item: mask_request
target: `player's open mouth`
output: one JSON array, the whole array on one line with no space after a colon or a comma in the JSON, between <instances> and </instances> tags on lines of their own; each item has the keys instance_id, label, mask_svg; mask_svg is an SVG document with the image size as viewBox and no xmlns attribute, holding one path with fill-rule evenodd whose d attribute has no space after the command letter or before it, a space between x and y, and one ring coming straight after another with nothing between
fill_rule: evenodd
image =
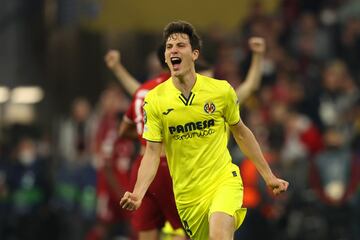
<instances>
[{"instance_id":1,"label":"player's open mouth","mask_svg":"<svg viewBox=\"0 0 360 240\"><path fill-rule=\"evenodd\" d=\"M182 60L180 59L182 58L176 57L172 57L171 59L170 57L171 63L172 65L174 70L179 70L180 64Z\"/></svg>"}]
</instances>

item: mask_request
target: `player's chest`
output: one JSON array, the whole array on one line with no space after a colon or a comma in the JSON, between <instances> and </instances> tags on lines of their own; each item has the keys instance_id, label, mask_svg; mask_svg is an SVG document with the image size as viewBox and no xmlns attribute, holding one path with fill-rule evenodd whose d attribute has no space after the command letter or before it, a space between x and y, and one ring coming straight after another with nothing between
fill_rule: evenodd
<instances>
[{"instance_id":1,"label":"player's chest","mask_svg":"<svg viewBox=\"0 0 360 240\"><path fill-rule=\"evenodd\" d=\"M217 119L222 118L223 114L224 106L220 97L203 96L196 94L191 93L187 98L185 96L181 95L172 96L164 100L161 104L160 110L161 112L161 116L165 125L172 125L178 123L197 122L212 119Z\"/></svg>"}]
</instances>

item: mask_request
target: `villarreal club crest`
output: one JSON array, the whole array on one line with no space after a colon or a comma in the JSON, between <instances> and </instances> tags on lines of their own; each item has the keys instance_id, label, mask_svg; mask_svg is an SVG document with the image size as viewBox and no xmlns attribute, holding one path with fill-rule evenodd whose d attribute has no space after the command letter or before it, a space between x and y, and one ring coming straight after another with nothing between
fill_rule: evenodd
<instances>
[{"instance_id":1,"label":"villarreal club crest","mask_svg":"<svg viewBox=\"0 0 360 240\"><path fill-rule=\"evenodd\" d=\"M213 102L208 102L206 103L205 103L204 107L204 111L209 114L211 114L215 112L216 108Z\"/></svg>"}]
</instances>

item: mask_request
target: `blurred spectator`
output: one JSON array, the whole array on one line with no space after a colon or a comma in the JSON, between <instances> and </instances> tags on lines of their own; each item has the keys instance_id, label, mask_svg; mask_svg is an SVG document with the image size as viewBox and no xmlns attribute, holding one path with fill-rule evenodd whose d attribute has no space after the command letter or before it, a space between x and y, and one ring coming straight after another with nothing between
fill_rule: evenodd
<instances>
[{"instance_id":1,"label":"blurred spectator","mask_svg":"<svg viewBox=\"0 0 360 240\"><path fill-rule=\"evenodd\" d=\"M344 134L335 128L328 128L324 133L325 149L318 154L314 160L315 168L317 169L319 180L318 184L321 184L321 189L317 189L320 193L320 195L326 203L336 205L344 201L353 193L354 189L350 189L354 187L353 182L355 179L353 164L353 157L350 148L345 145Z\"/></svg>"},{"instance_id":2,"label":"blurred spectator","mask_svg":"<svg viewBox=\"0 0 360 240\"><path fill-rule=\"evenodd\" d=\"M348 72L345 64L341 61L333 61L325 68L323 74L322 91L319 96L319 115L322 123L324 127L336 126L337 127L344 128L346 123L344 121L344 117L346 112L352 109L357 99L359 99L359 91Z\"/></svg>"},{"instance_id":3,"label":"blurred spectator","mask_svg":"<svg viewBox=\"0 0 360 240\"><path fill-rule=\"evenodd\" d=\"M324 31L319 25L316 15L309 13L303 13L300 17L297 28L294 28L292 43L292 47L294 52L299 55L303 55L311 57L318 60L323 60L332 56L333 56L333 44L330 37L328 32Z\"/></svg>"},{"instance_id":4,"label":"blurred spectator","mask_svg":"<svg viewBox=\"0 0 360 240\"><path fill-rule=\"evenodd\" d=\"M311 120L304 115L295 111L287 109L281 109L282 106L278 106L280 107L279 111L285 111L284 122L285 126L286 138L285 144L282 153L283 159L286 161L292 161L300 159L306 159L314 155L320 151L323 147L322 138L319 129L311 121Z\"/></svg>"},{"instance_id":5,"label":"blurred spectator","mask_svg":"<svg viewBox=\"0 0 360 240\"><path fill-rule=\"evenodd\" d=\"M355 239L352 227L354 226L355 217L349 217L354 210L353 206L349 202L354 196L358 179L358 169L356 156L352 153L350 148L345 143L345 138L343 133L335 128L328 128L324 133L324 137L325 149L318 154L314 160L312 167L311 182L312 186L318 195L322 205L326 218L326 222L328 231L326 239Z\"/></svg>"},{"instance_id":6,"label":"blurred spectator","mask_svg":"<svg viewBox=\"0 0 360 240\"><path fill-rule=\"evenodd\" d=\"M58 218L59 225L58 233L59 239L82 239L95 220L95 196L96 176L93 163L92 148L92 140L94 132L94 121L91 115L91 108L89 102L84 98L77 98L73 102L70 116L60 122L58 126L57 153L57 159L58 165L55 172L55 190L52 203L55 208Z\"/></svg>"},{"instance_id":7,"label":"blurred spectator","mask_svg":"<svg viewBox=\"0 0 360 240\"><path fill-rule=\"evenodd\" d=\"M49 229L43 229L43 224L47 222L48 203L50 192L50 181L48 177L49 166L46 159L40 159L36 150L36 143L34 139L27 137L21 137L16 147L7 178L8 178L9 193L11 200L9 218L8 218L11 228L11 237L8 239L45 239L51 236L52 232L48 233Z\"/></svg>"},{"instance_id":8,"label":"blurred spectator","mask_svg":"<svg viewBox=\"0 0 360 240\"><path fill-rule=\"evenodd\" d=\"M78 98L73 101L71 111L71 116L70 116L60 123L59 129L58 150L60 156L65 165L70 165L74 166L79 165L85 165L91 163L91 152L92 140L94 133L95 124L92 116L90 103L87 99L83 98Z\"/></svg>"}]
</instances>

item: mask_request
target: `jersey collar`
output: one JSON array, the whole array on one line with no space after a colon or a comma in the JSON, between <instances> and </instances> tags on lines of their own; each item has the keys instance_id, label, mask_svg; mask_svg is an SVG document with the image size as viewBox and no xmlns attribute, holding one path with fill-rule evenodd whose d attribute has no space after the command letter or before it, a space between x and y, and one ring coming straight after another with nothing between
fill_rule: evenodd
<instances>
[{"instance_id":1,"label":"jersey collar","mask_svg":"<svg viewBox=\"0 0 360 240\"><path fill-rule=\"evenodd\" d=\"M195 83L191 90L192 93L193 91L193 93L198 91L198 89L200 89L203 78L201 74L196 73L196 78ZM172 77L170 77L172 88L179 94L181 94L181 91L178 89L176 87L173 82L173 81Z\"/></svg>"}]
</instances>

